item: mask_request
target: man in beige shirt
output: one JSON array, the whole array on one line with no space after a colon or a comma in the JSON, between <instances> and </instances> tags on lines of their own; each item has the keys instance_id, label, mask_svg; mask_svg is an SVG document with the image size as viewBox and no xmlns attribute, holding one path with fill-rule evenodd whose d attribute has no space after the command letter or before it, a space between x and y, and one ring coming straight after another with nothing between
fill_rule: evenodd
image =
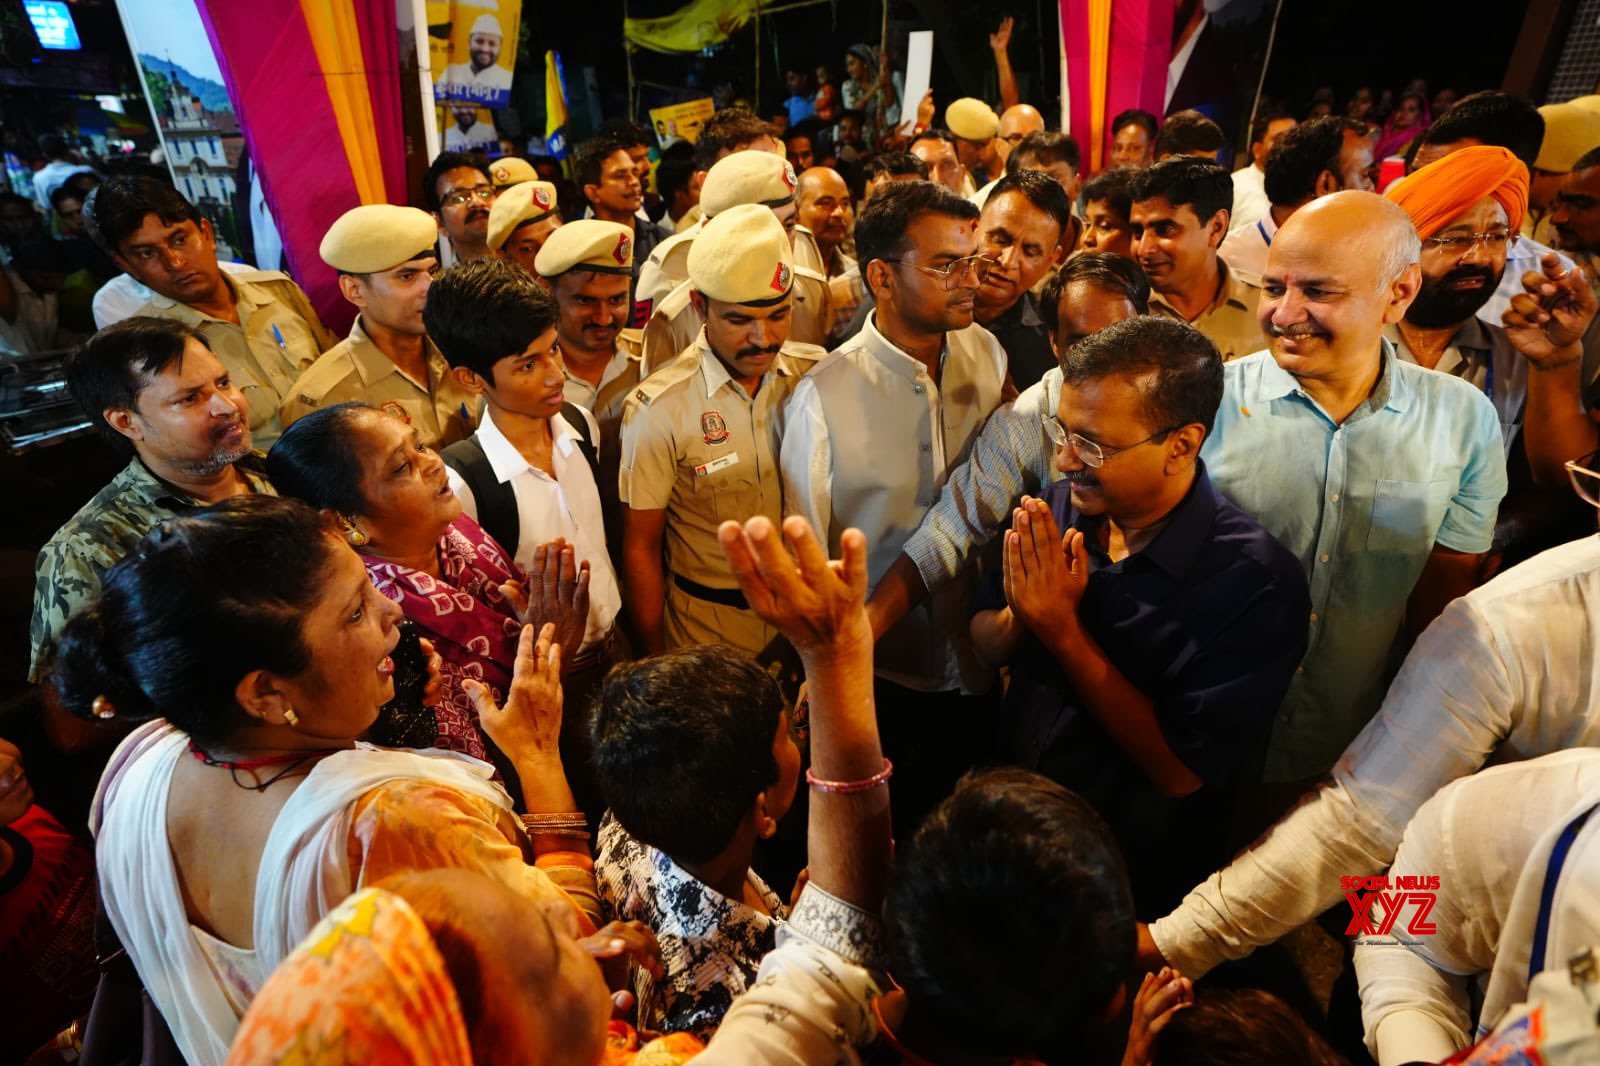
<instances>
[{"instance_id":1,"label":"man in beige shirt","mask_svg":"<svg viewBox=\"0 0 1600 1066\"><path fill-rule=\"evenodd\" d=\"M422 314L431 280L438 267L432 216L416 208L380 204L357 207L341 216L325 235L319 250L325 262L339 272L340 292L360 311L348 337L323 354L294 384L280 415L285 427L316 408L352 401L365 402L396 415L417 429L425 445L439 449L472 434L479 400L453 380L443 356L426 335Z\"/></svg>"},{"instance_id":2,"label":"man in beige shirt","mask_svg":"<svg viewBox=\"0 0 1600 1066\"><path fill-rule=\"evenodd\" d=\"M1141 170L1131 185L1130 227L1135 257L1148 276L1152 287L1151 312L1177 318L1192 325L1216 345L1225 362L1267 347L1255 313L1261 290L1232 274L1217 252L1228 228L1234 187L1226 171L1207 159L1180 154Z\"/></svg>"},{"instance_id":3,"label":"man in beige shirt","mask_svg":"<svg viewBox=\"0 0 1600 1066\"><path fill-rule=\"evenodd\" d=\"M689 256L690 282L705 325L681 358L643 382L630 398L623 426L623 455L619 486L624 509L623 561L626 608L642 651L649 654L697 643L725 643L756 655L777 635L749 609L716 539L720 523L763 515L779 523L784 513L778 463L783 405L798 380L823 355L822 349L789 342L794 271L788 235L769 209L759 204L744 204L719 213L704 227Z\"/></svg>"},{"instance_id":4,"label":"man in beige shirt","mask_svg":"<svg viewBox=\"0 0 1600 1066\"><path fill-rule=\"evenodd\" d=\"M226 275L218 265L213 226L171 185L150 177L124 177L102 184L94 195L93 227L98 239L120 268L156 294L134 314L178 320L200 331L247 401L251 434L257 447L268 447L281 432L280 409L299 375L338 340L322 323L303 292L285 273L256 270Z\"/></svg>"}]
</instances>

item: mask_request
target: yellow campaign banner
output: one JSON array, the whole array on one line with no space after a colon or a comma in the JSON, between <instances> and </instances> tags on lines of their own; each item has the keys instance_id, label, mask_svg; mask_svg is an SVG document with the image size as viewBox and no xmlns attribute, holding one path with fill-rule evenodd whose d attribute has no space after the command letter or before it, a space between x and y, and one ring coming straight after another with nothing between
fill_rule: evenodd
<instances>
[{"instance_id":1,"label":"yellow campaign banner","mask_svg":"<svg viewBox=\"0 0 1600 1066\"><path fill-rule=\"evenodd\" d=\"M715 109L713 100L709 97L648 110L660 145L664 148L679 139L692 143L696 142L702 126L713 114Z\"/></svg>"},{"instance_id":2,"label":"yellow campaign banner","mask_svg":"<svg viewBox=\"0 0 1600 1066\"><path fill-rule=\"evenodd\" d=\"M508 107L517 48L522 0L427 0L426 9L435 100L441 103L459 102L489 109Z\"/></svg>"},{"instance_id":3,"label":"yellow campaign banner","mask_svg":"<svg viewBox=\"0 0 1600 1066\"><path fill-rule=\"evenodd\" d=\"M626 40L642 48L669 54L692 54L722 42L747 23L756 13L758 0L694 0L673 14L657 18L628 18L624 20L624 35Z\"/></svg>"}]
</instances>

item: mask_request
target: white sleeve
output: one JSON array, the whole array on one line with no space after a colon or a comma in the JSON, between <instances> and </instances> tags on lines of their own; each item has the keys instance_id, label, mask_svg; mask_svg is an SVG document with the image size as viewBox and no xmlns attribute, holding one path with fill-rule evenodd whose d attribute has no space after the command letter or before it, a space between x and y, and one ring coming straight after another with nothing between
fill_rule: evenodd
<instances>
[{"instance_id":1,"label":"white sleeve","mask_svg":"<svg viewBox=\"0 0 1600 1066\"><path fill-rule=\"evenodd\" d=\"M777 932L777 947L763 958L755 983L734 1001L705 1051L691 1061L702 1066L808 1066L819 1063L840 1064L861 1062L854 1049L875 1039L877 1028L871 1002L884 988L873 966L878 956L878 918L808 884L788 922Z\"/></svg>"},{"instance_id":2,"label":"white sleeve","mask_svg":"<svg viewBox=\"0 0 1600 1066\"><path fill-rule=\"evenodd\" d=\"M1490 905L1490 901L1460 898L1466 882L1450 864L1457 857L1470 864L1481 856L1472 853L1471 825L1462 826L1467 834L1455 833L1458 799L1465 798L1462 780L1425 803L1408 826L1389 873L1389 877L1438 875L1441 884L1429 919L1437 930L1422 940L1403 933L1413 910L1405 908L1388 934L1358 935L1353 956L1360 988L1361 1009L1366 1045L1382 1066L1443 1061L1471 1043L1472 1026L1468 985L1469 976L1482 970L1484 960L1467 959L1473 909ZM1383 907L1375 907L1373 917L1380 918Z\"/></svg>"},{"instance_id":3,"label":"white sleeve","mask_svg":"<svg viewBox=\"0 0 1600 1066\"><path fill-rule=\"evenodd\" d=\"M473 521L477 521L477 513L474 495L469 485L454 469L447 466L446 471L449 486L461 505L464 514Z\"/></svg>"},{"instance_id":4,"label":"white sleeve","mask_svg":"<svg viewBox=\"0 0 1600 1066\"><path fill-rule=\"evenodd\" d=\"M832 517L831 496L832 463L830 438L821 408L820 395L813 381L808 377L801 379L787 403L784 434L780 446L779 464L783 487L784 514L799 514L807 519L820 540L827 544Z\"/></svg>"},{"instance_id":5,"label":"white sleeve","mask_svg":"<svg viewBox=\"0 0 1600 1066\"><path fill-rule=\"evenodd\" d=\"M1520 712L1513 668L1469 596L1452 602L1416 643L1378 712L1346 750L1332 771L1333 780L1314 792L1224 868L1193 889L1175 911L1150 926L1151 935L1167 963L1196 979L1224 960L1240 958L1296 929L1341 899L1341 876L1380 873L1391 861L1405 827L1421 805L1445 784L1477 771L1510 732Z\"/></svg>"}]
</instances>

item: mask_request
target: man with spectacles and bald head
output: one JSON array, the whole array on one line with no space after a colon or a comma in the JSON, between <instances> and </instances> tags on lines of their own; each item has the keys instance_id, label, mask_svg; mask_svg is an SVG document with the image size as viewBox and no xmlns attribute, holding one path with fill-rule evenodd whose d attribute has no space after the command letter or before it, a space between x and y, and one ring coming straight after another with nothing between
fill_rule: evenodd
<instances>
[{"instance_id":1,"label":"man with spectacles and bald head","mask_svg":"<svg viewBox=\"0 0 1600 1066\"><path fill-rule=\"evenodd\" d=\"M987 417L1000 405L1006 374L1006 354L994 336L974 322L974 300L994 261L979 255L977 207L933 182L909 181L885 187L864 209L855 227L860 270L876 302L860 333L835 350L799 383L786 409L781 456L785 511L806 516L836 550L843 529L860 527L870 543L869 580L875 584L885 574L936 498L943 480L961 463ZM963 583L957 580L910 613L879 640L875 657L880 722L897 771L896 817L904 828L941 799L973 758L974 705L968 694L984 692L990 680L971 658L961 608Z\"/></svg>"}]
</instances>

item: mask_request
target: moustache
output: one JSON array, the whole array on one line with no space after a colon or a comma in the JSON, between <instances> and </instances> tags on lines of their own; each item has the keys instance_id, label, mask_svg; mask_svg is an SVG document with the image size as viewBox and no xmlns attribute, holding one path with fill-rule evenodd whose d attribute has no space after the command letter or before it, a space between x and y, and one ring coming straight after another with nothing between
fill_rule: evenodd
<instances>
[{"instance_id":1,"label":"moustache","mask_svg":"<svg viewBox=\"0 0 1600 1066\"><path fill-rule=\"evenodd\" d=\"M1085 470L1063 473L1062 480L1071 485L1089 488L1098 487L1100 483L1097 477Z\"/></svg>"},{"instance_id":2,"label":"moustache","mask_svg":"<svg viewBox=\"0 0 1600 1066\"><path fill-rule=\"evenodd\" d=\"M735 358L741 358L765 356L777 357L781 349L781 345L769 347L747 347L739 350L736 354Z\"/></svg>"},{"instance_id":3,"label":"moustache","mask_svg":"<svg viewBox=\"0 0 1600 1066\"><path fill-rule=\"evenodd\" d=\"M215 440L221 440L236 429L241 429L245 427L245 420L241 417L237 417L214 427L210 433Z\"/></svg>"},{"instance_id":4,"label":"moustache","mask_svg":"<svg viewBox=\"0 0 1600 1066\"><path fill-rule=\"evenodd\" d=\"M1286 327L1279 327L1269 321L1264 326L1264 332L1271 338L1289 338L1293 339L1306 337L1327 336L1327 332L1311 324L1298 324Z\"/></svg>"},{"instance_id":5,"label":"moustache","mask_svg":"<svg viewBox=\"0 0 1600 1066\"><path fill-rule=\"evenodd\" d=\"M1495 271L1485 266L1471 265L1462 265L1454 268L1440 279L1439 285L1449 285L1459 281L1472 280L1480 280L1487 285L1494 285L1496 281Z\"/></svg>"},{"instance_id":6,"label":"moustache","mask_svg":"<svg viewBox=\"0 0 1600 1066\"><path fill-rule=\"evenodd\" d=\"M489 211L484 209L472 209L466 217L468 222L472 222L481 219L487 219L489 216Z\"/></svg>"}]
</instances>

